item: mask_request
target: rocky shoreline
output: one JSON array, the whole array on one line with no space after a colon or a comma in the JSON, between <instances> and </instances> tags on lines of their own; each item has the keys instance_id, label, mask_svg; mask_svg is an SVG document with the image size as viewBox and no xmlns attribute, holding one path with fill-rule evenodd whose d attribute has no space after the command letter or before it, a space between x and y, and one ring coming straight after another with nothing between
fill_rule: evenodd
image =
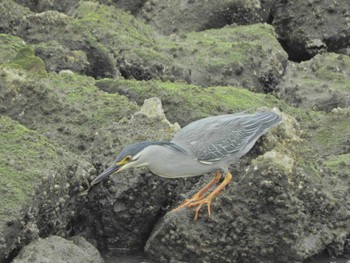
<instances>
[{"instance_id":1,"label":"rocky shoreline","mask_svg":"<svg viewBox=\"0 0 350 263\"><path fill-rule=\"evenodd\" d=\"M105 257L113 252L135 255L135 251L141 251L153 262L308 262L321 253L344 259L350 256L350 7L349 1L226 1L93 0L50 0L7 0L0 3L0 262L111 262ZM188 208L177 213L170 212L182 199L192 195L213 176L208 174L201 177L171 180L157 177L145 169L137 169L113 176L99 185L90 188L90 181L108 165L124 146L141 140L170 140L177 129L193 121L207 116L263 109L277 107L282 112L283 123L261 138L250 152L231 168L235 180L212 205L213 217L201 213L198 221L193 222L193 211Z\"/></svg>"}]
</instances>

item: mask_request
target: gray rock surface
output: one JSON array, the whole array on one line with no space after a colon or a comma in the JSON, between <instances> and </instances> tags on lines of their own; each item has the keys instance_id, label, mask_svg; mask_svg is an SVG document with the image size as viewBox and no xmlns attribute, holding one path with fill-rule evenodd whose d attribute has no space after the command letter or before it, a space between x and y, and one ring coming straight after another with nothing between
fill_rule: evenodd
<instances>
[{"instance_id":1,"label":"gray rock surface","mask_svg":"<svg viewBox=\"0 0 350 263\"><path fill-rule=\"evenodd\" d=\"M194 262L301 262L321 252L336 256L348 254L350 206L350 140L348 32L349 10L348 1L293 1L228 1L219 2L175 1L162 9L162 1L56 0L7 0L0 3L0 262L9 263L25 245L55 234L67 238L78 235L84 237L104 254L116 252L136 254L145 248L154 261ZM256 110L277 107L285 114L284 122L259 140L250 152L230 168L235 176L234 180L214 202L212 218L208 219L204 207L197 222L193 222L193 209L185 209L177 213L168 212L186 197L190 196L211 179L212 175L189 179L166 180L155 176L145 169L138 169L114 175L91 189L88 183L110 164L124 146L141 140L168 140L178 127L175 122L185 125L205 116ZM283 46L294 60L312 59L300 63L290 62ZM155 22L164 25L155 29ZM343 53L338 56L329 50ZM257 22L266 21L272 25Z\"/></svg>"},{"instance_id":2,"label":"gray rock surface","mask_svg":"<svg viewBox=\"0 0 350 263\"><path fill-rule=\"evenodd\" d=\"M150 0L146 2L141 10L140 15L160 32L167 35L193 31L200 31L208 29L219 28L234 23L242 25L257 23L267 21L271 7L275 1L264 1L254 0L244 1L238 0L210 1L194 1L181 0L169 1Z\"/></svg>"},{"instance_id":3,"label":"gray rock surface","mask_svg":"<svg viewBox=\"0 0 350 263\"><path fill-rule=\"evenodd\" d=\"M58 236L51 236L44 239L39 239L24 247L12 262L15 263L25 263L34 262L49 263L53 262L60 263L68 263L72 262L81 263L85 262L94 263L103 263L104 261L96 248L81 237L74 237L70 240L68 240Z\"/></svg>"},{"instance_id":4,"label":"gray rock surface","mask_svg":"<svg viewBox=\"0 0 350 263\"><path fill-rule=\"evenodd\" d=\"M281 42L292 60L300 61L308 59L319 53L327 52L336 52L341 49L348 47L350 40L350 2L346 0L338 1L328 1L324 0L318 1L289 1L279 0L273 14L274 19L272 24L275 28Z\"/></svg>"},{"instance_id":5,"label":"gray rock surface","mask_svg":"<svg viewBox=\"0 0 350 263\"><path fill-rule=\"evenodd\" d=\"M277 87L276 95L291 105L295 107L309 108L315 110L320 110L328 112L338 107L345 108L350 106L350 96L349 92L350 88L349 78L350 74L350 58L344 55L340 55L333 53L318 54L313 58L311 60L299 63L289 63L283 78Z\"/></svg>"},{"instance_id":6,"label":"gray rock surface","mask_svg":"<svg viewBox=\"0 0 350 263\"><path fill-rule=\"evenodd\" d=\"M264 24L259 24L243 27L232 26L216 30L196 33L191 33L187 35L159 36L153 28L112 6L106 6L92 1L81 1L68 11L64 13L56 10L49 10L39 13L32 12L9 0L9 4L3 5L4 14L0 19L0 24L4 24L3 31L22 37L28 43L33 44L37 55L45 62L46 68L58 72L64 69L69 69L75 72L82 73L98 78L122 76L127 79L146 80L156 79L182 82L205 86L227 85L244 86L252 90L260 92L267 92L278 83L283 74L287 60L287 56L275 37L275 33L272 27ZM142 36L130 34L130 30L137 32L142 32ZM6 19L17 19L9 26ZM61 57L57 54L60 50L66 54ZM11 10L16 10L15 14L10 18ZM259 63L259 67L254 66Z\"/></svg>"},{"instance_id":7,"label":"gray rock surface","mask_svg":"<svg viewBox=\"0 0 350 263\"><path fill-rule=\"evenodd\" d=\"M267 139L263 146L271 150L262 150L263 155L255 158L245 171L239 171L242 175L234 183L229 185L215 201L212 207L213 213L212 217L208 220L206 209L202 208L201 216L198 222L194 222L191 215L193 211L184 210L178 213L169 212L157 225L147 243L145 248L147 252L161 262L272 262L301 262L306 258L316 254L321 243L338 244L340 238L344 243L349 225L349 212L341 209L341 203L345 201L343 196L340 200L338 190L329 187L328 182L323 182L311 177L296 160L294 151L304 143L297 129L293 129L298 133L291 132L291 127L298 128L298 125L294 119L285 115L282 125L270 134L267 135ZM337 186L341 185L345 181L337 180ZM335 198L341 202L334 203Z\"/></svg>"},{"instance_id":8,"label":"gray rock surface","mask_svg":"<svg viewBox=\"0 0 350 263\"><path fill-rule=\"evenodd\" d=\"M93 226L92 231L88 236L95 239L100 249L141 249L148 238L150 230L160 215L164 214L178 194L188 189L191 185L177 180L167 180L154 175L144 169L135 169L130 171L112 175L109 180L105 181L91 189L88 197L90 201L85 211L81 211L80 218L85 218L86 224ZM105 130L103 139L104 143L112 138L118 143L112 150L121 149L128 144L136 141L151 140L169 140L175 131L179 129L179 125L170 123L166 118L162 109L160 100L156 98L152 98L146 101L140 111L135 113L129 120L124 119L108 128L108 130L113 136L108 135ZM115 156L109 156L105 163L107 164L112 162ZM96 145L100 144L100 140L96 140Z\"/></svg>"}]
</instances>

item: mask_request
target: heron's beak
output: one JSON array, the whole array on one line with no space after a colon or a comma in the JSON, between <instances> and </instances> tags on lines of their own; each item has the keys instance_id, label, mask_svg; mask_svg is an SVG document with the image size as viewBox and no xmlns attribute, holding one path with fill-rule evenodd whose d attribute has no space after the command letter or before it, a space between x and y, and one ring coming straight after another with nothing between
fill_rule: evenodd
<instances>
[{"instance_id":1,"label":"heron's beak","mask_svg":"<svg viewBox=\"0 0 350 263\"><path fill-rule=\"evenodd\" d=\"M100 182L115 172L118 172L122 167L122 165L118 165L114 163L105 170L100 174L92 181L90 185L92 186Z\"/></svg>"}]
</instances>

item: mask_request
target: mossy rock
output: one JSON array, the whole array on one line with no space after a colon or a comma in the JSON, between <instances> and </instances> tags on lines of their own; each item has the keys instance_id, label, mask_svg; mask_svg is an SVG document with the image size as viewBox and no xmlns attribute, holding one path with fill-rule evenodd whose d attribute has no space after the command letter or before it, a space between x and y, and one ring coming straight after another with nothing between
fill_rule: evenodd
<instances>
[{"instance_id":1,"label":"mossy rock","mask_svg":"<svg viewBox=\"0 0 350 263\"><path fill-rule=\"evenodd\" d=\"M30 46L25 45L27 46L19 47L18 46L18 50L16 54L12 59L7 61L7 62L2 64L1 67L11 67L15 68L24 69L32 73L38 74L39 75L43 77L47 76L47 72L46 71L44 62L40 58L35 56L34 49Z\"/></svg>"},{"instance_id":2,"label":"mossy rock","mask_svg":"<svg viewBox=\"0 0 350 263\"><path fill-rule=\"evenodd\" d=\"M227 86L202 88L198 86L179 83L156 81L138 81L119 79L112 80L110 79L104 79L96 82L96 86L109 93L117 93L127 96L129 100L134 101L141 105L145 99L152 97L159 97L162 101L164 110L168 118L172 122L178 122L183 125L200 118L210 115L214 115L228 113L233 113L248 110L255 110L262 107L266 107L270 108L277 107L285 107L287 105L270 95L254 93L243 88Z\"/></svg>"},{"instance_id":3,"label":"mossy rock","mask_svg":"<svg viewBox=\"0 0 350 263\"><path fill-rule=\"evenodd\" d=\"M32 131L7 117L1 115L0 120L0 141L2 148L0 155L0 169L1 173L0 180L0 190L1 194L0 205L0 221L7 219L13 215L18 213L20 209L27 201L31 199L30 193L42 179L40 175L50 167L54 166L57 155L55 148L44 137L33 131Z\"/></svg>"},{"instance_id":4,"label":"mossy rock","mask_svg":"<svg viewBox=\"0 0 350 263\"><path fill-rule=\"evenodd\" d=\"M337 107L345 108L350 106L350 101L349 97L350 89L349 77L350 73L350 60L349 56L332 53L323 53L316 56L309 60L298 64L294 63L289 63L285 75L279 85L278 88L277 96L293 106L328 112Z\"/></svg>"},{"instance_id":5,"label":"mossy rock","mask_svg":"<svg viewBox=\"0 0 350 263\"><path fill-rule=\"evenodd\" d=\"M0 64L7 63L13 60L16 56L19 50L25 47L26 45L23 39L22 39L18 37L7 34L0 34Z\"/></svg>"},{"instance_id":6,"label":"mossy rock","mask_svg":"<svg viewBox=\"0 0 350 263\"><path fill-rule=\"evenodd\" d=\"M31 47L27 46L27 47L22 48L17 54L15 58L14 58L12 62L17 65L18 65L22 68L33 73L42 74L40 75L46 76L47 73L45 67L43 60L38 57L35 56L34 49Z\"/></svg>"},{"instance_id":7,"label":"mossy rock","mask_svg":"<svg viewBox=\"0 0 350 263\"><path fill-rule=\"evenodd\" d=\"M327 160L325 162L325 166L331 170L331 171L336 173L342 176L348 176L349 171L350 167L350 153L343 153L345 154L335 155L337 156L332 156Z\"/></svg>"}]
</instances>

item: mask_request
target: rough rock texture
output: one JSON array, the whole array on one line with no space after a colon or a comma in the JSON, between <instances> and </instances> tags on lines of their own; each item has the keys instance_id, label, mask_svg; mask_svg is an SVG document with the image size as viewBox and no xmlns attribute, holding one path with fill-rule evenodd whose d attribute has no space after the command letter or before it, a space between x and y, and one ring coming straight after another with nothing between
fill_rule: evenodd
<instances>
[{"instance_id":1,"label":"rough rock texture","mask_svg":"<svg viewBox=\"0 0 350 263\"><path fill-rule=\"evenodd\" d=\"M317 55L309 61L302 62L298 64L293 62L289 63L282 81L280 83L277 87L277 96L295 107L309 108L315 110L320 110L328 112L337 107L344 108L350 106L350 85L349 81L350 71L350 58L344 55L340 55L333 53L325 53L327 54Z\"/></svg>"},{"instance_id":2,"label":"rough rock texture","mask_svg":"<svg viewBox=\"0 0 350 263\"><path fill-rule=\"evenodd\" d=\"M112 80L108 79L96 81L96 86L105 91L111 94L120 94L126 96L129 100L134 101L140 106L146 98L156 96L161 99L166 116L172 122L177 122L182 126L203 117L210 115L218 115L224 113L233 113L243 111L247 109L256 110L262 106L270 108L281 103L274 97L269 95L252 93L246 89L227 86L202 88L194 85L184 85L180 83L161 82L157 81L147 82L138 82L121 79Z\"/></svg>"},{"instance_id":3,"label":"rough rock texture","mask_svg":"<svg viewBox=\"0 0 350 263\"><path fill-rule=\"evenodd\" d=\"M176 180L168 180L162 179L144 170L136 169L132 171L120 174L112 175L110 181L106 181L91 189L88 198L90 201L85 209L80 212L76 220L78 222L85 222L85 224L92 226L92 232L85 235L90 238L95 239L98 247L103 250L134 249L141 249L145 243L157 218L167 210L169 206L180 192L186 191L186 186L183 182ZM129 120L125 119L117 123L111 125L104 133L103 138L104 144L113 138L113 146L112 151L120 149L128 144L136 141L149 140L169 140L174 132L179 129L179 124L172 124L166 119L159 99L154 98L146 100L140 111L135 113ZM107 155L108 158L104 158L106 164L112 162L115 156ZM96 147L94 152L98 153L101 141L96 141ZM114 134L111 136L107 133Z\"/></svg>"},{"instance_id":4,"label":"rough rock texture","mask_svg":"<svg viewBox=\"0 0 350 263\"><path fill-rule=\"evenodd\" d=\"M0 0L0 262L9 263L24 246L40 238L56 235L63 237L82 236L102 251L133 253L147 244L147 252L155 261L240 262L301 262L321 252L336 256L348 254L350 199L350 139L348 34L349 8L346 0L336 2L314 1L300 2L280 1L275 8L275 1L223 1L214 5L206 1L174 1L160 11L162 1L61 0ZM213 204L213 217L209 219L203 207L198 221L193 223L193 209L185 209L175 214L169 211L184 198L190 196L211 179L212 175L189 179L167 180L156 177L146 170L138 169L118 174L90 189L89 182L108 165L125 145L143 140L165 140L171 138L177 122L182 126L205 116L258 110L262 107L269 108L278 107L287 117L284 122L259 140L253 149L231 168L235 177L234 181ZM161 29L197 30L168 35L160 34L151 17L146 21L139 17L156 11L167 16L154 15L154 21L165 22ZM313 57L310 61L297 64L290 61L278 40L295 60ZM171 18L188 14L196 21ZM157 99L145 100L156 96L163 102L164 114ZM342 56L332 54L329 50L341 51ZM273 25L254 23L266 20ZM111 257L112 262L121 261Z\"/></svg>"},{"instance_id":5,"label":"rough rock texture","mask_svg":"<svg viewBox=\"0 0 350 263\"><path fill-rule=\"evenodd\" d=\"M132 1L126 0L113 0L113 3L116 7L126 9L124 10L130 11L130 12L135 14L139 12L147 0L136 0Z\"/></svg>"},{"instance_id":6,"label":"rough rock texture","mask_svg":"<svg viewBox=\"0 0 350 263\"><path fill-rule=\"evenodd\" d=\"M79 160L63 150L55 147L43 136L29 129L6 117L2 116L0 120L1 134L0 141L2 145L0 155L1 159L0 166L0 190L2 198L0 200L0 261L11 256L11 252L16 251L36 238L54 233L64 235L68 234L66 230L71 218L75 213L80 199L79 194L87 185L87 178L92 171L92 167L87 163Z\"/></svg>"},{"instance_id":7,"label":"rough rock texture","mask_svg":"<svg viewBox=\"0 0 350 263\"><path fill-rule=\"evenodd\" d=\"M347 199L337 191L347 191L350 185L342 186L343 180L335 180L339 188L335 191L329 184L328 178L319 179L315 173L305 170L304 164L295 153L295 149L302 148L305 143L298 135L299 127L293 118L284 115L284 122L271 134L267 135L267 140L263 147L269 148L262 150L263 155L255 158L245 171L239 171L242 175L237 182L228 187L215 201L212 218L208 219L204 208L199 222L193 222L188 210L174 214L170 212L159 222L146 245L146 251L161 262L270 262L301 262L306 258L315 254L320 244L336 244L345 240L350 223L350 212L340 208Z\"/></svg>"},{"instance_id":8,"label":"rough rock texture","mask_svg":"<svg viewBox=\"0 0 350 263\"><path fill-rule=\"evenodd\" d=\"M22 250L21 251L12 262L17 263L42 262L54 262L59 263L80 262L99 263L103 263L104 261L96 248L89 243L82 237L74 237L70 240L67 240L58 236L51 236L44 239L39 239L33 242Z\"/></svg>"},{"instance_id":9,"label":"rough rock texture","mask_svg":"<svg viewBox=\"0 0 350 263\"><path fill-rule=\"evenodd\" d=\"M50 10L40 13L33 13L25 8L26 16L21 13L16 17L16 27L6 25L6 21L2 22L5 26L3 31L22 37L26 42L34 44L35 53L45 62L47 69L58 71L68 69L78 73L85 73L96 78L122 76L128 79L145 80L156 79L185 82L203 86L222 85L240 85L259 92L269 92L279 81L283 74L287 60L287 56L276 39L275 32L271 26L260 24L242 27L235 26L185 35L165 37L159 36L153 28L112 6L108 7L95 2L80 2L66 13ZM4 5L4 20L11 14L11 10L17 10L17 5L11 4ZM60 51L65 51L65 56L58 56ZM57 60L56 66L52 65Z\"/></svg>"},{"instance_id":10,"label":"rough rock texture","mask_svg":"<svg viewBox=\"0 0 350 263\"><path fill-rule=\"evenodd\" d=\"M49 10L56 10L60 12L65 12L69 10L80 1L76 0L35 0L37 1L29 0L15 0L15 2L23 6L26 6L34 12L43 12Z\"/></svg>"},{"instance_id":11,"label":"rough rock texture","mask_svg":"<svg viewBox=\"0 0 350 263\"><path fill-rule=\"evenodd\" d=\"M90 65L86 53L80 50L70 50L57 43L53 42L52 43L48 42L48 43L36 45L35 50L36 56L40 57L45 59L45 67L47 71L59 72L63 70L70 70L79 74L86 74Z\"/></svg>"},{"instance_id":12,"label":"rough rock texture","mask_svg":"<svg viewBox=\"0 0 350 263\"><path fill-rule=\"evenodd\" d=\"M144 5L140 13L141 16L158 30L164 34L170 34L193 31L200 31L214 28L218 28L235 23L242 25L263 22L267 21L272 3L275 1L266 1L252 0L246 1L238 0L210 1L197 1L179 0L171 1L149 0Z\"/></svg>"},{"instance_id":13,"label":"rough rock texture","mask_svg":"<svg viewBox=\"0 0 350 263\"><path fill-rule=\"evenodd\" d=\"M308 59L319 53L327 51L331 52L335 52L341 49L349 47L350 39L350 2L346 0L336 1L316 0L318 1L290 1L280 0L276 5L273 15L274 18L273 23L280 40L292 60L300 61Z\"/></svg>"}]
</instances>

